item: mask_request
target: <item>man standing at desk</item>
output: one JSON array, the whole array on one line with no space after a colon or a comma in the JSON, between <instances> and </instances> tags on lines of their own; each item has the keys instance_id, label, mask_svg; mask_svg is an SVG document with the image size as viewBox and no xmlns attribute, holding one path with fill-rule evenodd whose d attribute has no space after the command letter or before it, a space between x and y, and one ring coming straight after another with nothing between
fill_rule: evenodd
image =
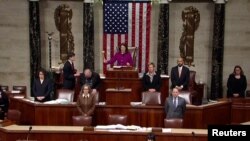
<instances>
[{"instance_id":1,"label":"man standing at desk","mask_svg":"<svg viewBox=\"0 0 250 141\"><path fill-rule=\"evenodd\" d=\"M63 69L63 77L64 75L63 82L63 88L68 89L69 89L73 90L75 87L75 77L81 75L78 73L76 73L74 66L75 57L75 53L71 52L68 55L68 59L65 63Z\"/></svg>"},{"instance_id":2,"label":"man standing at desk","mask_svg":"<svg viewBox=\"0 0 250 141\"><path fill-rule=\"evenodd\" d=\"M177 58L179 59L177 61L178 65L172 68L171 73L171 84L172 82L171 88L174 89L172 88L177 88L179 90L187 90L188 88L188 86L190 74L189 68L188 68L184 66L184 62L183 58Z\"/></svg>"}]
</instances>

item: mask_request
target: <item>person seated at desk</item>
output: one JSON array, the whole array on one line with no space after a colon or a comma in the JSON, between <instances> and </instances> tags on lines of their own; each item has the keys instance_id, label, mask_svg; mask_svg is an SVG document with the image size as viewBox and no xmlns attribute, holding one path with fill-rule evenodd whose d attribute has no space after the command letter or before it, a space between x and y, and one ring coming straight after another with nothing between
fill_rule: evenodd
<instances>
[{"instance_id":1,"label":"person seated at desk","mask_svg":"<svg viewBox=\"0 0 250 141\"><path fill-rule=\"evenodd\" d=\"M36 77L33 82L32 91L35 98L35 101L43 102L50 101L51 99L50 94L52 91L52 81L48 78L46 76L46 71L44 69L40 69L38 72L37 76Z\"/></svg>"},{"instance_id":2,"label":"person seated at desk","mask_svg":"<svg viewBox=\"0 0 250 141\"><path fill-rule=\"evenodd\" d=\"M241 66L237 65L234 68L234 69L233 73L229 75L229 77L227 81L227 96L228 98L235 97L244 97L245 95L245 91L247 86L247 82L246 77L244 74L243 70L242 70Z\"/></svg>"},{"instance_id":3,"label":"person seated at desk","mask_svg":"<svg viewBox=\"0 0 250 141\"><path fill-rule=\"evenodd\" d=\"M178 96L179 94L179 90L177 88L173 88L172 92L172 96L170 96L166 99L165 103L165 107L166 117L167 119L174 118L184 118L184 116L186 109L186 102L184 98Z\"/></svg>"},{"instance_id":4,"label":"person seated at desk","mask_svg":"<svg viewBox=\"0 0 250 141\"><path fill-rule=\"evenodd\" d=\"M178 57L177 62L178 65L172 68L171 71L171 84L172 82L171 88L174 89L172 88L177 88L179 90L187 90L188 88L190 73L189 68L188 68L184 66L184 62L183 58L179 58Z\"/></svg>"},{"instance_id":5,"label":"person seated at desk","mask_svg":"<svg viewBox=\"0 0 250 141\"><path fill-rule=\"evenodd\" d=\"M148 71L146 74L145 72L142 79L143 83L144 91L154 92L159 91L160 91L161 85L161 79L160 74L155 71L155 64L151 62L151 63L148 64Z\"/></svg>"},{"instance_id":6,"label":"person seated at desk","mask_svg":"<svg viewBox=\"0 0 250 141\"><path fill-rule=\"evenodd\" d=\"M118 52L108 61L104 58L103 62L106 64L110 64L113 65L117 60L117 66L133 66L133 62L132 57L129 51L128 52L128 48L126 44L124 42L119 48L119 52Z\"/></svg>"},{"instance_id":7,"label":"person seated at desk","mask_svg":"<svg viewBox=\"0 0 250 141\"><path fill-rule=\"evenodd\" d=\"M93 115L95 108L96 101L95 96L95 95L91 93L91 89L90 86L85 84L86 85L83 85L78 98L77 101L77 108L80 114L84 116L89 116Z\"/></svg>"},{"instance_id":8,"label":"person seated at desk","mask_svg":"<svg viewBox=\"0 0 250 141\"><path fill-rule=\"evenodd\" d=\"M86 84L90 86L92 90L92 93L97 93L97 90L100 85L100 75L97 73L92 71L88 68L83 71L85 72L80 75L80 85L82 86Z\"/></svg>"},{"instance_id":9,"label":"person seated at desk","mask_svg":"<svg viewBox=\"0 0 250 141\"><path fill-rule=\"evenodd\" d=\"M2 90L1 85L0 88L0 120L4 120L4 119L9 107L9 99L6 93Z\"/></svg>"}]
</instances>

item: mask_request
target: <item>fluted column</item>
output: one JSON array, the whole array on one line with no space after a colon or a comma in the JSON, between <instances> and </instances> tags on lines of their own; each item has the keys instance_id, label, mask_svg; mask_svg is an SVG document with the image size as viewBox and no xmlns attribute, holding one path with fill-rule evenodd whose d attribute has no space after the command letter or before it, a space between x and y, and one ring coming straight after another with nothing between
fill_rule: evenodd
<instances>
[{"instance_id":1,"label":"fluted column","mask_svg":"<svg viewBox=\"0 0 250 141\"><path fill-rule=\"evenodd\" d=\"M160 3L159 23L158 28L158 50L157 65L158 71L159 71L163 74L168 74L168 67L169 49L169 0L165 0Z\"/></svg>"},{"instance_id":2,"label":"fluted column","mask_svg":"<svg viewBox=\"0 0 250 141\"><path fill-rule=\"evenodd\" d=\"M41 50L40 33L40 27L39 10L39 0L30 0L29 3L29 29L30 47L30 70L31 82L31 86L32 88L32 83L35 76L38 70L41 66ZM32 96L33 96L32 92L31 95Z\"/></svg>"},{"instance_id":3,"label":"fluted column","mask_svg":"<svg viewBox=\"0 0 250 141\"><path fill-rule=\"evenodd\" d=\"M84 68L89 68L93 70L94 70L94 21L93 4L94 0L84 0L83 7L83 58Z\"/></svg>"},{"instance_id":4,"label":"fluted column","mask_svg":"<svg viewBox=\"0 0 250 141\"><path fill-rule=\"evenodd\" d=\"M222 98L223 96L222 85L223 67L224 47L224 34L225 14L225 0L213 0L215 1L214 20L213 40L212 60L212 65L211 84L211 97L209 98L213 99Z\"/></svg>"}]
</instances>

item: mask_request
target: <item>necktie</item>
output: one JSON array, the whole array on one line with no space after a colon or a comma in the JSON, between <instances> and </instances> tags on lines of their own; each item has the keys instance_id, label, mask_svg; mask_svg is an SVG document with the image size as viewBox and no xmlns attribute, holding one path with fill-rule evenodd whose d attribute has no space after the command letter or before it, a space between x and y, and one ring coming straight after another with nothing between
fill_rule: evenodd
<instances>
[{"instance_id":1,"label":"necktie","mask_svg":"<svg viewBox=\"0 0 250 141\"><path fill-rule=\"evenodd\" d=\"M175 109L177 107L176 100L176 96L174 99L173 105L174 103Z\"/></svg>"},{"instance_id":2,"label":"necktie","mask_svg":"<svg viewBox=\"0 0 250 141\"><path fill-rule=\"evenodd\" d=\"M74 72L74 63L72 62L71 66L72 64L72 69Z\"/></svg>"}]
</instances>

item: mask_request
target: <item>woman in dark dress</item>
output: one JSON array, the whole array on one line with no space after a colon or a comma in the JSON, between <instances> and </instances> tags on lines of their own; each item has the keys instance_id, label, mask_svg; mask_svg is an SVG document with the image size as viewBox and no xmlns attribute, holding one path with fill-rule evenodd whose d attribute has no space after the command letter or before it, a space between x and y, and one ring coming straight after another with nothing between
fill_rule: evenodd
<instances>
[{"instance_id":1,"label":"woman in dark dress","mask_svg":"<svg viewBox=\"0 0 250 141\"><path fill-rule=\"evenodd\" d=\"M38 75L36 79L34 80L32 90L33 93L35 98L35 101L43 102L51 100L50 98L50 94L52 90L52 85L50 79L49 80L46 76L46 71L43 69L41 69L38 71Z\"/></svg>"},{"instance_id":2,"label":"woman in dark dress","mask_svg":"<svg viewBox=\"0 0 250 141\"><path fill-rule=\"evenodd\" d=\"M246 77L244 74L243 70L242 69L239 65L238 65L234 67L234 70L232 74L230 74L227 82L227 96L228 98L235 97L244 97L245 95L245 91L247 86L247 82Z\"/></svg>"}]
</instances>

